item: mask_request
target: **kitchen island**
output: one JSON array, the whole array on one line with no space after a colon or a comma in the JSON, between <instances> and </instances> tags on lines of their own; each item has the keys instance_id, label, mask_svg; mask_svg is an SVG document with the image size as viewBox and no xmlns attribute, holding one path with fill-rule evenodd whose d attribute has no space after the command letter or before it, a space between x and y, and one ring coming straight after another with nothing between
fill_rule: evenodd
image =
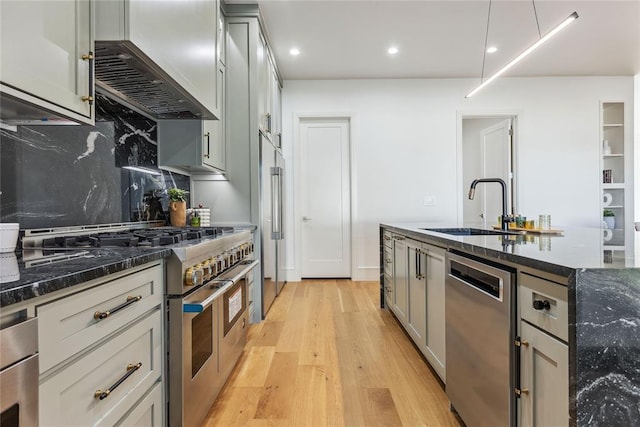
<instances>
[{"instance_id":1,"label":"kitchen island","mask_svg":"<svg viewBox=\"0 0 640 427\"><path fill-rule=\"evenodd\" d=\"M485 235L471 236L451 235L423 229L447 227L442 224L416 223L381 224L381 304L385 301L385 266L389 261L385 256L385 231L444 249L449 253L456 252L508 266L523 274L554 279L550 283L566 288L568 303L568 327L569 405L570 425L584 426L603 425L640 425L640 275L640 260L629 250L623 256L613 260L602 248L602 229L568 229L561 236L519 235Z\"/></svg>"}]
</instances>

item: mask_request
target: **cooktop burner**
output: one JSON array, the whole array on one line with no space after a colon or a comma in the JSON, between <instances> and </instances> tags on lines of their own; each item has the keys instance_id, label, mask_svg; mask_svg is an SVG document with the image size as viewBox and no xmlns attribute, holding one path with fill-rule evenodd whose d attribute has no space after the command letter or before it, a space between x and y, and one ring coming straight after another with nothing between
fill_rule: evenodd
<instances>
[{"instance_id":1,"label":"cooktop burner","mask_svg":"<svg viewBox=\"0 0 640 427\"><path fill-rule=\"evenodd\" d=\"M144 246L153 247L170 245L190 240L200 239L204 237L215 237L226 232L233 232L233 227L204 227L192 228L170 227L154 227L146 229L127 230L118 232L107 232L84 235L59 236L42 239L42 248L76 248L121 247Z\"/></svg>"}]
</instances>

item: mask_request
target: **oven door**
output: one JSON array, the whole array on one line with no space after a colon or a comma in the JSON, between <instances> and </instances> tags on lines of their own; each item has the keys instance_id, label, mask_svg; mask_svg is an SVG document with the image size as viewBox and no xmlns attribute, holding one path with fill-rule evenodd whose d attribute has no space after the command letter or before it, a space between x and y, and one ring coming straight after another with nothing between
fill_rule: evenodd
<instances>
[{"instance_id":1,"label":"oven door","mask_svg":"<svg viewBox=\"0 0 640 427\"><path fill-rule=\"evenodd\" d=\"M169 300L169 406L169 426L192 426L201 425L209 409L222 385L218 370L218 323L220 307L220 300L215 294L220 292L215 287L206 285L187 297Z\"/></svg>"},{"instance_id":2,"label":"oven door","mask_svg":"<svg viewBox=\"0 0 640 427\"><path fill-rule=\"evenodd\" d=\"M254 268L258 265L259 261L246 260L240 263L223 276L216 279L224 281L223 294L221 298L221 311L220 332L221 336L220 347L220 373L225 379L234 367L246 344L246 328L248 320L247 299L247 277L252 273Z\"/></svg>"}]
</instances>

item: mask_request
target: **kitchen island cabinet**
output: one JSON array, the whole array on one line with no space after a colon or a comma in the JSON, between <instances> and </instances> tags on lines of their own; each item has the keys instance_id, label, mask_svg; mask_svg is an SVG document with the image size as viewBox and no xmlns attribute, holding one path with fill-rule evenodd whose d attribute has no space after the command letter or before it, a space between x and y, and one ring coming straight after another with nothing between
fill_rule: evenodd
<instances>
[{"instance_id":1,"label":"kitchen island cabinet","mask_svg":"<svg viewBox=\"0 0 640 427\"><path fill-rule=\"evenodd\" d=\"M521 385L529 394L521 392L519 424L524 425L544 425L550 423L573 426L637 425L640 421L637 411L640 399L634 391L640 387L640 362L635 351L640 345L640 337L636 326L640 320L640 261L629 251L625 252L625 267L621 268L619 263L613 264L602 252L602 229L567 229L562 236L456 236L423 229L448 225L442 224L411 223L407 224L381 224L381 234L390 233L462 253L510 267L516 271L521 320L517 322L520 339L530 344L521 349ZM533 308L535 300L548 300L549 305L537 310Z\"/></svg>"}]
</instances>

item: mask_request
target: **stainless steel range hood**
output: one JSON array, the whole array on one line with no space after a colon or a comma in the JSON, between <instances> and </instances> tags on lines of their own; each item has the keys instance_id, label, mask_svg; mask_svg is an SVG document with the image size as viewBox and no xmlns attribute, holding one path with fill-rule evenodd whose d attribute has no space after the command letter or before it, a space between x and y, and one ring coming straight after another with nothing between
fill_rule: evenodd
<instances>
[{"instance_id":1,"label":"stainless steel range hood","mask_svg":"<svg viewBox=\"0 0 640 427\"><path fill-rule=\"evenodd\" d=\"M97 88L112 95L158 119L192 119L196 118L205 119L216 119L216 117L143 52L129 40L118 40L116 41L95 41L95 82Z\"/></svg>"}]
</instances>

